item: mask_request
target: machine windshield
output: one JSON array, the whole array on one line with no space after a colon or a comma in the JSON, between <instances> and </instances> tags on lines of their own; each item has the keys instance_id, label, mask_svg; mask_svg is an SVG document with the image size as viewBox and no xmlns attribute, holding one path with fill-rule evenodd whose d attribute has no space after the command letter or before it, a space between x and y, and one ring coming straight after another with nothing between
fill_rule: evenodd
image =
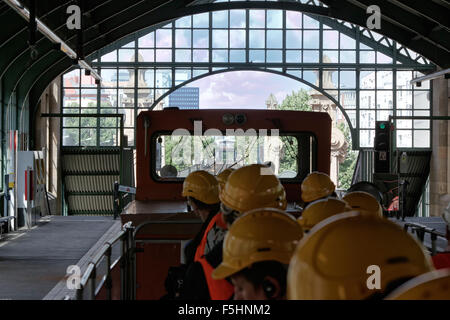
<instances>
[{"instance_id":1,"label":"machine windshield","mask_svg":"<svg viewBox=\"0 0 450 320\"><path fill-rule=\"evenodd\" d=\"M215 175L230 167L235 169L250 164L269 164L274 172L280 179L298 180L302 177L303 172L308 172L312 169L313 149L315 144L313 135L304 133L268 135L257 133L249 136L248 132L244 135L235 134L220 136L166 135L162 134L156 136L155 143L154 172L159 179L185 178L191 171L205 170Z\"/></svg>"}]
</instances>

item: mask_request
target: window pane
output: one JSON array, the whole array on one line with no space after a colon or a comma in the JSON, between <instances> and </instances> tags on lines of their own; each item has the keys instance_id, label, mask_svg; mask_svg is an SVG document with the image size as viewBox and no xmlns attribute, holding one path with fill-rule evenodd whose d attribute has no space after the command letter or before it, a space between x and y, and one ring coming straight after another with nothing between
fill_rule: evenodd
<instances>
[{"instance_id":1,"label":"window pane","mask_svg":"<svg viewBox=\"0 0 450 320\"><path fill-rule=\"evenodd\" d=\"M426 130L415 130L414 133L414 147L423 148L429 148L430 146L430 131Z\"/></svg>"},{"instance_id":2,"label":"window pane","mask_svg":"<svg viewBox=\"0 0 450 320\"><path fill-rule=\"evenodd\" d=\"M400 90L398 91L397 92L397 109L412 109L412 92L410 91L406 91Z\"/></svg>"},{"instance_id":3,"label":"window pane","mask_svg":"<svg viewBox=\"0 0 450 320\"><path fill-rule=\"evenodd\" d=\"M360 63L375 63L375 52L373 51L361 51L360 54Z\"/></svg>"},{"instance_id":4,"label":"window pane","mask_svg":"<svg viewBox=\"0 0 450 320\"><path fill-rule=\"evenodd\" d=\"M101 92L101 103L100 107L103 108L116 108L117 106L117 89L102 89Z\"/></svg>"},{"instance_id":5,"label":"window pane","mask_svg":"<svg viewBox=\"0 0 450 320\"><path fill-rule=\"evenodd\" d=\"M316 20L309 17L305 15L303 16L304 20L304 24L303 27L306 29L318 29L319 27L319 22Z\"/></svg>"},{"instance_id":6,"label":"window pane","mask_svg":"<svg viewBox=\"0 0 450 320\"><path fill-rule=\"evenodd\" d=\"M375 111L365 110L360 110L360 128L374 128L375 126Z\"/></svg>"},{"instance_id":7,"label":"window pane","mask_svg":"<svg viewBox=\"0 0 450 320\"><path fill-rule=\"evenodd\" d=\"M162 29L158 29L156 32L156 47L168 48L172 47L172 30Z\"/></svg>"},{"instance_id":8,"label":"window pane","mask_svg":"<svg viewBox=\"0 0 450 320\"><path fill-rule=\"evenodd\" d=\"M207 30L193 30L193 47L196 48L208 48L209 46L209 31Z\"/></svg>"},{"instance_id":9,"label":"window pane","mask_svg":"<svg viewBox=\"0 0 450 320\"><path fill-rule=\"evenodd\" d=\"M339 45L339 32L335 31L334 31L327 30L323 31L323 48L326 49L338 49Z\"/></svg>"},{"instance_id":10,"label":"window pane","mask_svg":"<svg viewBox=\"0 0 450 320\"><path fill-rule=\"evenodd\" d=\"M409 82L412 80L412 72L410 71L397 71L397 88L400 89L412 89L412 87Z\"/></svg>"},{"instance_id":11,"label":"window pane","mask_svg":"<svg viewBox=\"0 0 450 320\"><path fill-rule=\"evenodd\" d=\"M230 50L230 62L245 62L246 57L245 52L246 54L245 50Z\"/></svg>"},{"instance_id":12,"label":"window pane","mask_svg":"<svg viewBox=\"0 0 450 320\"><path fill-rule=\"evenodd\" d=\"M103 80L101 83L101 86L104 87L116 87L117 85L117 69L106 69L102 68L101 71L101 76Z\"/></svg>"},{"instance_id":13,"label":"window pane","mask_svg":"<svg viewBox=\"0 0 450 320\"><path fill-rule=\"evenodd\" d=\"M350 37L341 33L340 34L340 48L343 49L355 49L356 47L356 41Z\"/></svg>"},{"instance_id":14,"label":"window pane","mask_svg":"<svg viewBox=\"0 0 450 320\"><path fill-rule=\"evenodd\" d=\"M213 50L212 55L212 61L215 62L227 62L228 60L228 51L226 50Z\"/></svg>"},{"instance_id":15,"label":"window pane","mask_svg":"<svg viewBox=\"0 0 450 320\"><path fill-rule=\"evenodd\" d=\"M377 108L380 109L393 109L393 92L391 91L386 91L382 90L384 91L377 91Z\"/></svg>"},{"instance_id":16,"label":"window pane","mask_svg":"<svg viewBox=\"0 0 450 320\"><path fill-rule=\"evenodd\" d=\"M63 129L63 145L66 146L78 146L79 144L79 129Z\"/></svg>"},{"instance_id":17,"label":"window pane","mask_svg":"<svg viewBox=\"0 0 450 320\"><path fill-rule=\"evenodd\" d=\"M191 30L187 29L189 30L184 29L180 30L179 29L174 32L176 32L175 37L175 43L176 47L183 48L190 48L191 46Z\"/></svg>"},{"instance_id":18,"label":"window pane","mask_svg":"<svg viewBox=\"0 0 450 320\"><path fill-rule=\"evenodd\" d=\"M265 57L264 50L250 50L249 53L249 62L259 63L261 62L265 62Z\"/></svg>"},{"instance_id":19,"label":"window pane","mask_svg":"<svg viewBox=\"0 0 450 320\"><path fill-rule=\"evenodd\" d=\"M302 60L301 55L301 51L299 50L287 50L286 53L286 62L289 63L301 63Z\"/></svg>"},{"instance_id":20,"label":"window pane","mask_svg":"<svg viewBox=\"0 0 450 320\"><path fill-rule=\"evenodd\" d=\"M375 109L375 91L369 91L363 90L365 91L360 91L360 108L365 109Z\"/></svg>"},{"instance_id":21,"label":"window pane","mask_svg":"<svg viewBox=\"0 0 450 320\"><path fill-rule=\"evenodd\" d=\"M139 60L140 62L142 58L143 63L144 62L154 62L154 57L155 59L154 53L154 49L140 49L138 52Z\"/></svg>"},{"instance_id":22,"label":"window pane","mask_svg":"<svg viewBox=\"0 0 450 320\"><path fill-rule=\"evenodd\" d=\"M100 129L100 146L116 146L117 144L117 129Z\"/></svg>"},{"instance_id":23,"label":"window pane","mask_svg":"<svg viewBox=\"0 0 450 320\"><path fill-rule=\"evenodd\" d=\"M154 70L152 69L144 69L144 77L145 85L148 87L154 87Z\"/></svg>"},{"instance_id":24,"label":"window pane","mask_svg":"<svg viewBox=\"0 0 450 320\"><path fill-rule=\"evenodd\" d=\"M267 28L282 28L282 15L284 13L280 10L267 10Z\"/></svg>"},{"instance_id":25,"label":"window pane","mask_svg":"<svg viewBox=\"0 0 450 320\"><path fill-rule=\"evenodd\" d=\"M119 124L118 118L112 117L101 117L100 120L100 126L103 127L117 127L121 124ZM116 114L118 110L114 109L103 109L102 108L101 113L106 114Z\"/></svg>"},{"instance_id":26,"label":"window pane","mask_svg":"<svg viewBox=\"0 0 450 320\"><path fill-rule=\"evenodd\" d=\"M356 63L356 51L340 51L340 63Z\"/></svg>"},{"instance_id":27,"label":"window pane","mask_svg":"<svg viewBox=\"0 0 450 320\"><path fill-rule=\"evenodd\" d=\"M282 48L282 38L283 40L282 31L280 30L268 30L267 33L267 48Z\"/></svg>"},{"instance_id":28,"label":"window pane","mask_svg":"<svg viewBox=\"0 0 450 320\"><path fill-rule=\"evenodd\" d=\"M361 70L360 73L360 87L363 89L375 89L375 70Z\"/></svg>"},{"instance_id":29,"label":"window pane","mask_svg":"<svg viewBox=\"0 0 450 320\"><path fill-rule=\"evenodd\" d=\"M156 72L156 88L170 88L172 85L172 70L168 69L157 69Z\"/></svg>"},{"instance_id":30,"label":"window pane","mask_svg":"<svg viewBox=\"0 0 450 320\"><path fill-rule=\"evenodd\" d=\"M384 110L382 111L377 111L377 121L387 121L389 120L389 116L393 115L393 111L391 110Z\"/></svg>"},{"instance_id":31,"label":"window pane","mask_svg":"<svg viewBox=\"0 0 450 320\"><path fill-rule=\"evenodd\" d=\"M177 85L190 79L191 77L191 70L189 69L177 69L175 72L175 85Z\"/></svg>"},{"instance_id":32,"label":"window pane","mask_svg":"<svg viewBox=\"0 0 450 320\"><path fill-rule=\"evenodd\" d=\"M265 26L265 11L263 10L250 10L249 13L249 20L250 28L264 28Z\"/></svg>"},{"instance_id":33,"label":"window pane","mask_svg":"<svg viewBox=\"0 0 450 320\"><path fill-rule=\"evenodd\" d=\"M377 84L376 84L378 89L392 89L393 83L393 75L392 71L377 71Z\"/></svg>"},{"instance_id":34,"label":"window pane","mask_svg":"<svg viewBox=\"0 0 450 320\"><path fill-rule=\"evenodd\" d=\"M339 62L338 57L338 51L324 50L323 53L323 63L337 63Z\"/></svg>"},{"instance_id":35,"label":"window pane","mask_svg":"<svg viewBox=\"0 0 450 320\"><path fill-rule=\"evenodd\" d=\"M226 30L214 30L211 32L213 32L212 36L213 36L212 40L213 44L213 48L227 48L228 46L228 31Z\"/></svg>"},{"instance_id":36,"label":"window pane","mask_svg":"<svg viewBox=\"0 0 450 320\"><path fill-rule=\"evenodd\" d=\"M178 28L190 28L191 26L191 16L187 16L176 20L175 25Z\"/></svg>"},{"instance_id":37,"label":"window pane","mask_svg":"<svg viewBox=\"0 0 450 320\"><path fill-rule=\"evenodd\" d=\"M249 33L249 42L250 48L264 48L265 44L265 31L263 30L250 30Z\"/></svg>"},{"instance_id":38,"label":"window pane","mask_svg":"<svg viewBox=\"0 0 450 320\"><path fill-rule=\"evenodd\" d=\"M414 120L414 128L429 129L430 127L430 121L428 120L424 120L420 119L422 120ZM414 116L429 116L430 112L429 111L425 111L419 110L421 111L414 111Z\"/></svg>"},{"instance_id":39,"label":"window pane","mask_svg":"<svg viewBox=\"0 0 450 320\"><path fill-rule=\"evenodd\" d=\"M318 49L319 47L319 31L304 31L303 35L304 47L306 49Z\"/></svg>"},{"instance_id":40,"label":"window pane","mask_svg":"<svg viewBox=\"0 0 450 320\"><path fill-rule=\"evenodd\" d=\"M118 86L121 87L134 87L134 68L130 68L132 69L118 69Z\"/></svg>"},{"instance_id":41,"label":"window pane","mask_svg":"<svg viewBox=\"0 0 450 320\"><path fill-rule=\"evenodd\" d=\"M179 49L175 51L175 61L178 62L190 62L191 60L191 50L187 49Z\"/></svg>"},{"instance_id":42,"label":"window pane","mask_svg":"<svg viewBox=\"0 0 450 320\"><path fill-rule=\"evenodd\" d=\"M322 73L322 82L323 88L337 88L338 86L338 74L337 70L329 69L324 69Z\"/></svg>"},{"instance_id":43,"label":"window pane","mask_svg":"<svg viewBox=\"0 0 450 320\"><path fill-rule=\"evenodd\" d=\"M171 62L172 60L172 50L170 49L157 49L156 52L156 62Z\"/></svg>"},{"instance_id":44,"label":"window pane","mask_svg":"<svg viewBox=\"0 0 450 320\"><path fill-rule=\"evenodd\" d=\"M228 28L228 11L220 11L216 12L212 12L212 24L213 28Z\"/></svg>"},{"instance_id":45,"label":"window pane","mask_svg":"<svg viewBox=\"0 0 450 320\"><path fill-rule=\"evenodd\" d=\"M201 13L203 14L198 14L193 16L193 27L196 28L205 28L209 27L209 13Z\"/></svg>"},{"instance_id":46,"label":"window pane","mask_svg":"<svg viewBox=\"0 0 450 320\"><path fill-rule=\"evenodd\" d=\"M152 32L138 39L138 46L144 48L153 48L154 46L154 32Z\"/></svg>"},{"instance_id":47,"label":"window pane","mask_svg":"<svg viewBox=\"0 0 450 320\"><path fill-rule=\"evenodd\" d=\"M402 148L408 148L412 147L412 131L410 130L397 130L397 147Z\"/></svg>"},{"instance_id":48,"label":"window pane","mask_svg":"<svg viewBox=\"0 0 450 320\"><path fill-rule=\"evenodd\" d=\"M355 88L356 86L356 72L354 71L340 71L340 88Z\"/></svg>"},{"instance_id":49,"label":"window pane","mask_svg":"<svg viewBox=\"0 0 450 320\"><path fill-rule=\"evenodd\" d=\"M75 69L77 70L74 70L63 75L63 85L66 87L78 87L80 84L80 69Z\"/></svg>"},{"instance_id":50,"label":"window pane","mask_svg":"<svg viewBox=\"0 0 450 320\"><path fill-rule=\"evenodd\" d=\"M209 60L209 51L207 50L193 50L193 62L208 62Z\"/></svg>"},{"instance_id":51,"label":"window pane","mask_svg":"<svg viewBox=\"0 0 450 320\"><path fill-rule=\"evenodd\" d=\"M120 50L119 51L119 62L134 62L135 60L135 53L134 49L122 49Z\"/></svg>"},{"instance_id":52,"label":"window pane","mask_svg":"<svg viewBox=\"0 0 450 320\"><path fill-rule=\"evenodd\" d=\"M271 63L275 63L282 62L282 51L280 50L268 50L267 53L267 62Z\"/></svg>"},{"instance_id":53,"label":"window pane","mask_svg":"<svg viewBox=\"0 0 450 320\"><path fill-rule=\"evenodd\" d=\"M373 147L375 132L375 130L361 130L360 133L360 147Z\"/></svg>"},{"instance_id":54,"label":"window pane","mask_svg":"<svg viewBox=\"0 0 450 320\"><path fill-rule=\"evenodd\" d=\"M286 48L301 49L302 45L302 34L300 30L287 30L286 33Z\"/></svg>"},{"instance_id":55,"label":"window pane","mask_svg":"<svg viewBox=\"0 0 450 320\"><path fill-rule=\"evenodd\" d=\"M96 146L97 144L96 137L97 139L97 129L82 129L80 130L81 138L80 145L83 146Z\"/></svg>"},{"instance_id":56,"label":"window pane","mask_svg":"<svg viewBox=\"0 0 450 320\"><path fill-rule=\"evenodd\" d=\"M302 26L302 13L290 11L286 11L286 27L289 29L300 29Z\"/></svg>"},{"instance_id":57,"label":"window pane","mask_svg":"<svg viewBox=\"0 0 450 320\"><path fill-rule=\"evenodd\" d=\"M246 35L245 30L230 30L230 48L245 48L246 44Z\"/></svg>"},{"instance_id":58,"label":"window pane","mask_svg":"<svg viewBox=\"0 0 450 320\"><path fill-rule=\"evenodd\" d=\"M115 50L102 56L101 57L101 62L117 62L117 50Z\"/></svg>"},{"instance_id":59,"label":"window pane","mask_svg":"<svg viewBox=\"0 0 450 320\"><path fill-rule=\"evenodd\" d=\"M147 109L151 107L154 101L154 90L152 89L139 89L138 92L138 101L137 108L143 108Z\"/></svg>"},{"instance_id":60,"label":"window pane","mask_svg":"<svg viewBox=\"0 0 450 320\"><path fill-rule=\"evenodd\" d=\"M303 79L308 82L314 85L318 86L319 84L319 71L317 70L304 70L303 73Z\"/></svg>"},{"instance_id":61,"label":"window pane","mask_svg":"<svg viewBox=\"0 0 450 320\"><path fill-rule=\"evenodd\" d=\"M245 28L246 26L246 11L244 10L230 10L230 27L233 28Z\"/></svg>"},{"instance_id":62,"label":"window pane","mask_svg":"<svg viewBox=\"0 0 450 320\"><path fill-rule=\"evenodd\" d=\"M318 63L319 61L319 51L316 51L307 50L303 51L303 62L308 63Z\"/></svg>"},{"instance_id":63,"label":"window pane","mask_svg":"<svg viewBox=\"0 0 450 320\"><path fill-rule=\"evenodd\" d=\"M414 109L429 109L430 107L430 92L428 91L419 91L415 90L414 93Z\"/></svg>"}]
</instances>

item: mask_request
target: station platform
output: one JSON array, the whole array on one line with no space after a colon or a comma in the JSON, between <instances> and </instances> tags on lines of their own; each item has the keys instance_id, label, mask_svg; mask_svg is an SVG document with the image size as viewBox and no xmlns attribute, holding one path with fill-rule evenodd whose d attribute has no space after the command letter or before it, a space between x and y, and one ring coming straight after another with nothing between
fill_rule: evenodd
<instances>
[{"instance_id":1,"label":"station platform","mask_svg":"<svg viewBox=\"0 0 450 320\"><path fill-rule=\"evenodd\" d=\"M89 262L89 257L93 256L98 249L105 241L109 237L120 229L120 222L109 216L47 216L39 220L36 226L29 230L22 230L5 234L0 243L0 300L24 300L63 299L67 292L65 284L66 270L69 265L79 265L82 273ZM73 294L75 290L71 290Z\"/></svg>"}]
</instances>

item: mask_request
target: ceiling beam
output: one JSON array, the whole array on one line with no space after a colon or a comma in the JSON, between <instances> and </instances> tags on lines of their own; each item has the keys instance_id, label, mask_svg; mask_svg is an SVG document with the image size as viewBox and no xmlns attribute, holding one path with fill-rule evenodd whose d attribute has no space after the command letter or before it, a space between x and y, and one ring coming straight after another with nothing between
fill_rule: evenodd
<instances>
[{"instance_id":1,"label":"ceiling beam","mask_svg":"<svg viewBox=\"0 0 450 320\"><path fill-rule=\"evenodd\" d=\"M372 5L379 5L381 12L381 20L394 25L415 34L408 39L414 41L416 35L426 40L435 46L448 52L450 52L450 35L446 33L434 36L432 31L436 24L430 25L431 22L422 18L412 18L410 13L402 14L402 9L384 0L345 0L348 2L362 9L363 9L365 13L367 8ZM446 41L444 46L441 41ZM382 23L382 29L383 27L383 21Z\"/></svg>"},{"instance_id":2,"label":"ceiling beam","mask_svg":"<svg viewBox=\"0 0 450 320\"><path fill-rule=\"evenodd\" d=\"M423 6L423 0L385 0L391 3L410 13L420 17L424 17L429 20L443 27L448 31L450 31L450 20L445 10L443 10L437 5L429 1L426 6Z\"/></svg>"}]
</instances>

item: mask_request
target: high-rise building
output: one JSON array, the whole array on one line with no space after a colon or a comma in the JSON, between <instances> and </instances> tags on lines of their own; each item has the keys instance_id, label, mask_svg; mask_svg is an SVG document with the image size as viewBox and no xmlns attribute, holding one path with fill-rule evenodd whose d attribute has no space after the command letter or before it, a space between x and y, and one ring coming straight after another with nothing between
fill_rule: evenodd
<instances>
[{"instance_id":1,"label":"high-rise building","mask_svg":"<svg viewBox=\"0 0 450 320\"><path fill-rule=\"evenodd\" d=\"M199 109L199 87L184 87L178 89L169 95L169 107L177 107L180 109Z\"/></svg>"}]
</instances>

